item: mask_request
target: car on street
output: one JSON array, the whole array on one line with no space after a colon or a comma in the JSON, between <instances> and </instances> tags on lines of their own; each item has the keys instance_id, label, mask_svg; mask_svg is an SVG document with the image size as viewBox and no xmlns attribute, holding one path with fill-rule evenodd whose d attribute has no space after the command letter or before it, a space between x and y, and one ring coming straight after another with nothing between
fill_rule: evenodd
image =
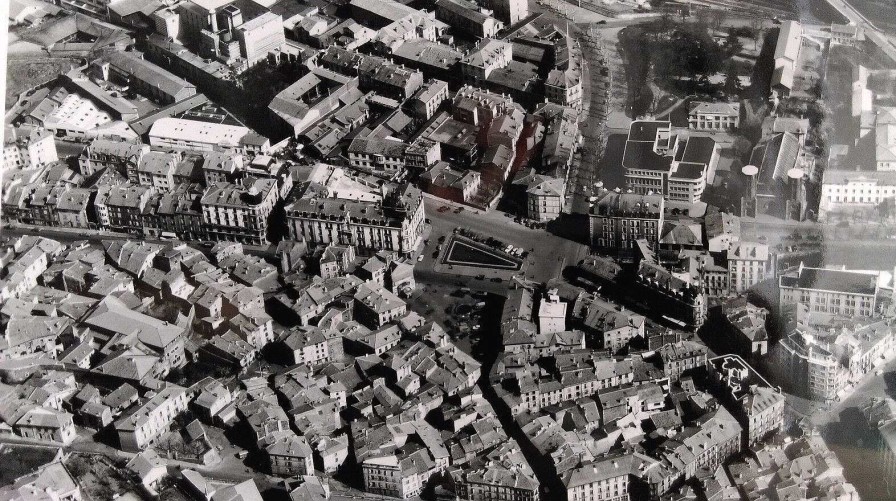
<instances>
[{"instance_id":1,"label":"car on street","mask_svg":"<svg viewBox=\"0 0 896 501\"><path fill-rule=\"evenodd\" d=\"M441 213L448 211L450 209L446 206L442 206L438 208L437 211Z\"/></svg>"},{"instance_id":2,"label":"car on street","mask_svg":"<svg viewBox=\"0 0 896 501\"><path fill-rule=\"evenodd\" d=\"M417 260L418 262L422 262L424 258L424 255L422 254L418 256Z\"/></svg>"},{"instance_id":3,"label":"car on street","mask_svg":"<svg viewBox=\"0 0 896 501\"><path fill-rule=\"evenodd\" d=\"M464 207L459 207L454 210L455 215L456 214L458 214L464 211Z\"/></svg>"},{"instance_id":4,"label":"car on street","mask_svg":"<svg viewBox=\"0 0 896 501\"><path fill-rule=\"evenodd\" d=\"M498 283L503 282L503 279L499 277L494 277L496 278L492 278L491 281L492 282Z\"/></svg>"},{"instance_id":5,"label":"car on street","mask_svg":"<svg viewBox=\"0 0 896 501\"><path fill-rule=\"evenodd\" d=\"M478 280L484 280L485 276L484 274L480 274L475 277Z\"/></svg>"}]
</instances>

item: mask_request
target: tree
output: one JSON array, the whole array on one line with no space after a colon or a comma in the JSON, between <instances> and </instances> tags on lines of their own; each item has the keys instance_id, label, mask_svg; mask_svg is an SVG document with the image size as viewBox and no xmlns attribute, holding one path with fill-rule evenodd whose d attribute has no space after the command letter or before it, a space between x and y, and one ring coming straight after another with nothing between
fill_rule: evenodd
<instances>
[{"instance_id":1,"label":"tree","mask_svg":"<svg viewBox=\"0 0 896 501\"><path fill-rule=\"evenodd\" d=\"M738 37L734 33L729 33L725 40L723 45L723 49L727 57L733 57L739 53L743 50L743 46Z\"/></svg>"},{"instance_id":2,"label":"tree","mask_svg":"<svg viewBox=\"0 0 896 501\"><path fill-rule=\"evenodd\" d=\"M742 89L741 83L737 73L737 67L734 61L729 60L726 66L724 89L725 94L729 96L738 94Z\"/></svg>"},{"instance_id":3,"label":"tree","mask_svg":"<svg viewBox=\"0 0 896 501\"><path fill-rule=\"evenodd\" d=\"M710 17L712 21L712 24L715 30L720 30L722 26L727 19L727 15L726 11L719 9L713 9L711 12Z\"/></svg>"},{"instance_id":4,"label":"tree","mask_svg":"<svg viewBox=\"0 0 896 501\"><path fill-rule=\"evenodd\" d=\"M754 49L755 50L757 49L759 40L762 35L762 29L764 21L760 18L754 17L750 19L750 26L753 31Z\"/></svg>"}]
</instances>

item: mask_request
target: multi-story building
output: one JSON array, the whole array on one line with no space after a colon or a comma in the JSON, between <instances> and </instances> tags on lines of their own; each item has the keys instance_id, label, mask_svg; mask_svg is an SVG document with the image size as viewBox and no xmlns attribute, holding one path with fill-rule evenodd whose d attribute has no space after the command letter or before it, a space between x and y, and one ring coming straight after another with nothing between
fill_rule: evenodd
<instances>
[{"instance_id":1,"label":"multi-story building","mask_svg":"<svg viewBox=\"0 0 896 501\"><path fill-rule=\"evenodd\" d=\"M726 320L725 331L737 353L754 360L766 355L768 351L769 336L765 326L768 310L751 304L743 297L733 299L723 306Z\"/></svg>"},{"instance_id":2,"label":"multi-story building","mask_svg":"<svg viewBox=\"0 0 896 501\"><path fill-rule=\"evenodd\" d=\"M690 129L705 131L728 131L732 129L736 129L739 125L740 107L739 103L719 102L710 102L696 101L689 104L689 116L688 125Z\"/></svg>"},{"instance_id":3,"label":"multi-story building","mask_svg":"<svg viewBox=\"0 0 896 501\"><path fill-rule=\"evenodd\" d=\"M846 387L848 380L848 371L838 362L838 356L830 351L829 347L816 342L816 337L810 333L797 330L781 340L775 347L773 351L775 364L782 373L787 375L789 384L792 385L792 390L809 398L826 402L831 402L839 398L838 394Z\"/></svg>"},{"instance_id":4,"label":"multi-story building","mask_svg":"<svg viewBox=\"0 0 896 501\"><path fill-rule=\"evenodd\" d=\"M484 37L488 39L480 42L476 49L463 58L460 63L461 71L466 82L474 86L481 86L494 70L508 66L513 59L513 47L511 43L501 40L497 40L490 37ZM448 4L455 5L452 0L441 0Z\"/></svg>"},{"instance_id":5,"label":"multi-story building","mask_svg":"<svg viewBox=\"0 0 896 501\"><path fill-rule=\"evenodd\" d=\"M150 152L149 145L136 143L97 139L88 145L79 156L79 167L82 175L88 176L110 167L126 177L128 172L134 171L144 155Z\"/></svg>"},{"instance_id":6,"label":"multi-story building","mask_svg":"<svg viewBox=\"0 0 896 501\"><path fill-rule=\"evenodd\" d=\"M179 154L155 151L151 151L142 157L136 168L128 172L129 181L133 183L156 188L163 192L171 190L175 187L175 182L174 175L181 158Z\"/></svg>"},{"instance_id":7,"label":"multi-story building","mask_svg":"<svg viewBox=\"0 0 896 501\"><path fill-rule=\"evenodd\" d=\"M252 66L266 58L268 54L282 47L286 40L282 16L268 11L237 26L233 31L233 36L239 41L241 56L247 60L248 64Z\"/></svg>"},{"instance_id":8,"label":"multi-story building","mask_svg":"<svg viewBox=\"0 0 896 501\"><path fill-rule=\"evenodd\" d=\"M672 133L671 123L667 121L647 121L639 120L631 124L622 160L627 188L638 194L647 194L654 193L664 195L668 200L681 201L692 203L699 201L708 183L713 182L721 148L709 137L697 136L686 138Z\"/></svg>"},{"instance_id":9,"label":"multi-story building","mask_svg":"<svg viewBox=\"0 0 896 501\"><path fill-rule=\"evenodd\" d=\"M876 313L880 274L845 270L812 268L801 265L798 270L781 276L779 280L780 296L779 301L782 308L799 304L805 305L810 311L855 317L873 317Z\"/></svg>"},{"instance_id":10,"label":"multi-story building","mask_svg":"<svg viewBox=\"0 0 896 501\"><path fill-rule=\"evenodd\" d=\"M262 178L257 179L247 178L238 184L226 183L212 185L205 190L200 202L202 210L202 223L209 240L232 241L255 245L265 245L267 240L268 219L278 199L277 180Z\"/></svg>"},{"instance_id":11,"label":"multi-story building","mask_svg":"<svg viewBox=\"0 0 896 501\"><path fill-rule=\"evenodd\" d=\"M727 254L729 280L728 278L729 292L739 294L744 292L768 277L770 256L768 245L751 242L740 242L732 245Z\"/></svg>"},{"instance_id":12,"label":"multi-story building","mask_svg":"<svg viewBox=\"0 0 896 501\"><path fill-rule=\"evenodd\" d=\"M863 28L854 24L845 24L831 23L830 30L832 44L833 43L851 46L865 39L864 35Z\"/></svg>"},{"instance_id":13,"label":"multi-story building","mask_svg":"<svg viewBox=\"0 0 896 501\"><path fill-rule=\"evenodd\" d=\"M495 38L499 30L503 29L504 23L480 11L477 4L465 0L438 0L435 6L436 18L456 29L477 38Z\"/></svg>"},{"instance_id":14,"label":"multi-story building","mask_svg":"<svg viewBox=\"0 0 896 501\"><path fill-rule=\"evenodd\" d=\"M409 101L408 105L415 116L423 120L428 120L433 117L443 102L449 98L449 90L447 82L440 80L434 79L426 82L412 97Z\"/></svg>"},{"instance_id":15,"label":"multi-story building","mask_svg":"<svg viewBox=\"0 0 896 501\"><path fill-rule=\"evenodd\" d=\"M386 324L403 316L407 311L406 303L386 288L372 283L363 283L357 290L354 296L355 303L358 311L357 315L360 320L366 323L372 328L379 328Z\"/></svg>"},{"instance_id":16,"label":"multi-story building","mask_svg":"<svg viewBox=\"0 0 896 501\"><path fill-rule=\"evenodd\" d=\"M424 80L423 73L418 70L413 70L376 56L366 56L361 61L358 68L359 87L365 91L373 91L382 95L402 102L409 98L423 86Z\"/></svg>"},{"instance_id":17,"label":"multi-story building","mask_svg":"<svg viewBox=\"0 0 896 501\"><path fill-rule=\"evenodd\" d=\"M481 173L470 170L463 171L452 168L447 162L439 162L420 176L420 185L426 192L442 198L460 203L469 202L479 190L481 185Z\"/></svg>"},{"instance_id":18,"label":"multi-story building","mask_svg":"<svg viewBox=\"0 0 896 501\"><path fill-rule=\"evenodd\" d=\"M422 239L424 220L424 206L421 191L409 184L390 193L381 203L333 198L303 198L287 206L286 213L291 239L305 241L311 244L327 244L334 242L343 245L353 245L357 248L372 250L391 250L406 255L412 253Z\"/></svg>"},{"instance_id":19,"label":"multi-story building","mask_svg":"<svg viewBox=\"0 0 896 501\"><path fill-rule=\"evenodd\" d=\"M403 171L406 162L405 157L405 151L407 144L402 141L382 138L357 137L351 141L346 149L349 161L349 165L357 169L395 174Z\"/></svg>"},{"instance_id":20,"label":"multi-story building","mask_svg":"<svg viewBox=\"0 0 896 501\"><path fill-rule=\"evenodd\" d=\"M659 232L663 225L665 201L660 195L642 195L605 191L591 207L589 217L592 248L609 251L632 250L637 240L644 239L651 246L656 245L659 239Z\"/></svg>"},{"instance_id":21,"label":"multi-story building","mask_svg":"<svg viewBox=\"0 0 896 501\"><path fill-rule=\"evenodd\" d=\"M294 477L314 474L313 455L312 450L305 436L300 436L291 430L285 430L272 433L266 440L268 442L265 449L268 458L270 471L273 475Z\"/></svg>"},{"instance_id":22,"label":"multi-story building","mask_svg":"<svg viewBox=\"0 0 896 501\"><path fill-rule=\"evenodd\" d=\"M629 455L596 459L592 462L570 470L563 475L563 482L566 489L566 498L570 501L629 501L629 478L633 473L632 467L634 460L633 456Z\"/></svg>"},{"instance_id":23,"label":"multi-story building","mask_svg":"<svg viewBox=\"0 0 896 501\"><path fill-rule=\"evenodd\" d=\"M150 392L148 400L140 404L131 412L125 415L115 422L115 429L118 435L120 445L124 450L133 451L143 450L167 431L176 416L187 409L189 401L189 393L185 388L172 384L168 384L156 392Z\"/></svg>"},{"instance_id":24,"label":"multi-story building","mask_svg":"<svg viewBox=\"0 0 896 501\"><path fill-rule=\"evenodd\" d=\"M29 132L23 129L15 129L7 126L4 142L3 166L4 170L21 167L32 168L41 166L58 161L58 157L53 134L43 128L35 128Z\"/></svg>"},{"instance_id":25,"label":"multi-story building","mask_svg":"<svg viewBox=\"0 0 896 501\"><path fill-rule=\"evenodd\" d=\"M71 188L59 194L56 205L56 212L59 226L71 228L88 228L91 223L88 211L91 207L92 199L94 195L93 191L83 188Z\"/></svg>"},{"instance_id":26,"label":"multi-story building","mask_svg":"<svg viewBox=\"0 0 896 501\"><path fill-rule=\"evenodd\" d=\"M129 185L114 185L112 186L102 186L98 191L94 203L94 208L99 226L104 229L135 234L142 232L143 224L142 216L149 200L154 192L152 187Z\"/></svg>"},{"instance_id":27,"label":"multi-story building","mask_svg":"<svg viewBox=\"0 0 896 501\"><path fill-rule=\"evenodd\" d=\"M544 85L545 97L549 102L577 109L581 109L582 95L582 80L581 69L554 69L550 71Z\"/></svg>"},{"instance_id":28,"label":"multi-story building","mask_svg":"<svg viewBox=\"0 0 896 501\"><path fill-rule=\"evenodd\" d=\"M365 459L361 465L364 481L365 491L375 494L406 499L419 495L426 486L430 476L438 470L435 464L430 458L426 449L419 449L414 452L406 454L396 453Z\"/></svg>"},{"instance_id":29,"label":"multi-story building","mask_svg":"<svg viewBox=\"0 0 896 501\"><path fill-rule=\"evenodd\" d=\"M538 221L551 221L558 218L563 210L565 199L565 183L564 179L541 176L536 176L530 184L526 191L527 209L527 214L528 218Z\"/></svg>"},{"instance_id":30,"label":"multi-story building","mask_svg":"<svg viewBox=\"0 0 896 501\"><path fill-rule=\"evenodd\" d=\"M163 104L170 104L184 100L196 94L196 87L166 70L144 59L141 52L110 52L92 63L91 67L94 74L105 80L123 84Z\"/></svg>"},{"instance_id":31,"label":"multi-story building","mask_svg":"<svg viewBox=\"0 0 896 501\"><path fill-rule=\"evenodd\" d=\"M858 214L868 218L876 217L880 214L878 210L882 203L891 202L896 198L896 173L888 171L867 171L824 169L819 210L819 217L826 219L833 215L838 214L852 216Z\"/></svg>"},{"instance_id":32,"label":"multi-story building","mask_svg":"<svg viewBox=\"0 0 896 501\"><path fill-rule=\"evenodd\" d=\"M707 351L704 345L691 341L681 341L679 342L667 344L658 350L663 363L663 369L666 376L672 381L677 381L684 374L689 371L705 368L707 364Z\"/></svg>"},{"instance_id":33,"label":"multi-story building","mask_svg":"<svg viewBox=\"0 0 896 501\"><path fill-rule=\"evenodd\" d=\"M757 446L765 438L784 427L784 415L785 399L779 388L775 388L738 355L726 355L710 359L710 377L723 390L723 400L743 428L743 437L742 444L744 448Z\"/></svg>"},{"instance_id":34,"label":"multi-story building","mask_svg":"<svg viewBox=\"0 0 896 501\"><path fill-rule=\"evenodd\" d=\"M497 18L508 26L510 26L524 19L529 13L528 0L486 0L483 5L492 10Z\"/></svg>"},{"instance_id":35,"label":"multi-story building","mask_svg":"<svg viewBox=\"0 0 896 501\"><path fill-rule=\"evenodd\" d=\"M266 153L270 147L270 141L240 123L222 123L174 117L165 117L154 122L149 132L149 141L151 146L161 149L170 150L184 150L201 152L222 151L233 153L252 154Z\"/></svg>"},{"instance_id":36,"label":"multi-story building","mask_svg":"<svg viewBox=\"0 0 896 501\"><path fill-rule=\"evenodd\" d=\"M293 364L301 364L316 365L330 360L330 355L328 347L328 340L318 328L314 327L303 328L295 329L284 341L284 343L291 353L290 359Z\"/></svg>"},{"instance_id":37,"label":"multi-story building","mask_svg":"<svg viewBox=\"0 0 896 501\"><path fill-rule=\"evenodd\" d=\"M156 237L175 237L188 241L203 240L207 238L202 222L202 208L201 203L202 193L189 191L186 186L180 185L176 190L155 196L150 203L154 210L154 214L147 214L144 219L144 234Z\"/></svg>"}]
</instances>

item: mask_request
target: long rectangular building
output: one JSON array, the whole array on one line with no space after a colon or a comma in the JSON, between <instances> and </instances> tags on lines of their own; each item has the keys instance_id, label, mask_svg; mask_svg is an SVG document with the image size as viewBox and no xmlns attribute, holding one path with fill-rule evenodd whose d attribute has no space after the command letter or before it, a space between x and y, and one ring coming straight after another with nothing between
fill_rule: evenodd
<instances>
[{"instance_id":1,"label":"long rectangular building","mask_svg":"<svg viewBox=\"0 0 896 501\"><path fill-rule=\"evenodd\" d=\"M310 197L298 200L285 208L291 239L303 240L311 244L327 244L354 245L363 249L396 251L404 255L411 254L422 238L425 217L422 193L415 187L408 185L393 192L382 202Z\"/></svg>"},{"instance_id":2,"label":"long rectangular building","mask_svg":"<svg viewBox=\"0 0 896 501\"><path fill-rule=\"evenodd\" d=\"M874 317L877 303L879 272L872 273L857 271L814 268L801 266L796 272L786 274L780 277L780 307L802 304L808 307L809 311L857 317Z\"/></svg>"}]
</instances>

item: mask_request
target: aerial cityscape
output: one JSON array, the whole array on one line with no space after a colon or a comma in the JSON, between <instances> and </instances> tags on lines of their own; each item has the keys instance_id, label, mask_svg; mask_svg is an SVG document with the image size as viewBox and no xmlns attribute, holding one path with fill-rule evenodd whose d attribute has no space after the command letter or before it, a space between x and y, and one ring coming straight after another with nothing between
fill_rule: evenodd
<instances>
[{"instance_id":1,"label":"aerial cityscape","mask_svg":"<svg viewBox=\"0 0 896 501\"><path fill-rule=\"evenodd\" d=\"M896 499L896 6L893 0L7 0L5 115L0 217L0 500L340 501L389 499L481 501L847 501Z\"/></svg>"}]
</instances>

